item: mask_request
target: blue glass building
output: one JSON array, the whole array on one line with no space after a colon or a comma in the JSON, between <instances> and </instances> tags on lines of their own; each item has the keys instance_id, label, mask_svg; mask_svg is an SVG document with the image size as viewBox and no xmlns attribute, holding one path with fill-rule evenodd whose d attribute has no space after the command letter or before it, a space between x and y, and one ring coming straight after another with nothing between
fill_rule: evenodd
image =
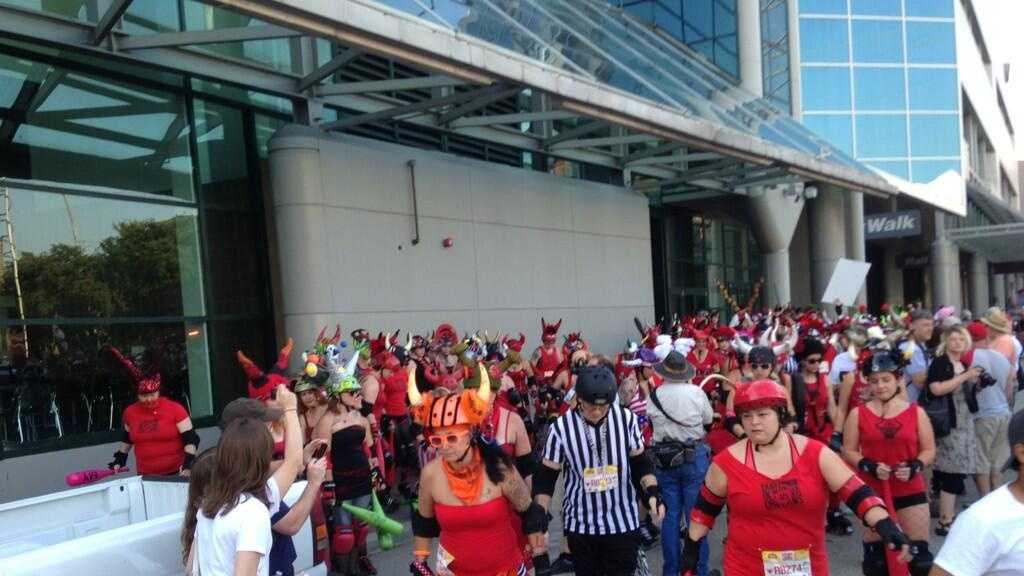
<instances>
[{"instance_id":1,"label":"blue glass building","mask_svg":"<svg viewBox=\"0 0 1024 576\"><path fill-rule=\"evenodd\" d=\"M802 123L860 161L908 181L926 184L949 169L961 173L960 89L957 74L956 36L953 0L802 0L799 4Z\"/></svg>"}]
</instances>

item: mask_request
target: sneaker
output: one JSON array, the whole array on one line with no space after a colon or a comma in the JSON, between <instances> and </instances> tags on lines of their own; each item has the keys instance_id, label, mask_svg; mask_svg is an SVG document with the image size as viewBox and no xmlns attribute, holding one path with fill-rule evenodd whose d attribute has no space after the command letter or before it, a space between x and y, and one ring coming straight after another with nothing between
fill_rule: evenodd
<instances>
[{"instance_id":1,"label":"sneaker","mask_svg":"<svg viewBox=\"0 0 1024 576\"><path fill-rule=\"evenodd\" d=\"M551 565L551 575L570 573L574 573L574 564L572 554L563 552L558 557Z\"/></svg>"},{"instance_id":2,"label":"sneaker","mask_svg":"<svg viewBox=\"0 0 1024 576\"><path fill-rule=\"evenodd\" d=\"M651 532L647 524L643 522L639 529L639 534L641 547L645 550L652 548L657 541L657 536Z\"/></svg>"},{"instance_id":3,"label":"sneaker","mask_svg":"<svg viewBox=\"0 0 1024 576\"><path fill-rule=\"evenodd\" d=\"M827 523L826 530L829 534L846 536L853 534L854 530L852 523L838 510L829 510L827 517Z\"/></svg>"}]
</instances>

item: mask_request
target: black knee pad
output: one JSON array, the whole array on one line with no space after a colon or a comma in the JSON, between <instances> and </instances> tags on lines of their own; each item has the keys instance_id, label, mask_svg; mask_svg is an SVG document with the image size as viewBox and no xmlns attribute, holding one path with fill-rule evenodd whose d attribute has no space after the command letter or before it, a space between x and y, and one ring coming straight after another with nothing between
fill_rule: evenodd
<instances>
[{"instance_id":1,"label":"black knee pad","mask_svg":"<svg viewBox=\"0 0 1024 576\"><path fill-rule=\"evenodd\" d=\"M865 576L888 576L888 570L886 562L884 545L880 542L863 542L864 554L862 564L862 571Z\"/></svg>"},{"instance_id":2,"label":"black knee pad","mask_svg":"<svg viewBox=\"0 0 1024 576\"><path fill-rule=\"evenodd\" d=\"M929 549L929 541L913 541L912 544L914 551L914 555L908 565L910 576L927 576L931 569L934 560L934 556Z\"/></svg>"}]
</instances>

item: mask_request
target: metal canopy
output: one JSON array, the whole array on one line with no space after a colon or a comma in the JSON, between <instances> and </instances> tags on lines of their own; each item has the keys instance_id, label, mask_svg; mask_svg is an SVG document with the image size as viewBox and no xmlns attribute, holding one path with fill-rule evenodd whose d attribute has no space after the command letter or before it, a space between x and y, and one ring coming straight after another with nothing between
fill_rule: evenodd
<instances>
[{"instance_id":1,"label":"metal canopy","mask_svg":"<svg viewBox=\"0 0 1024 576\"><path fill-rule=\"evenodd\" d=\"M993 263L1024 262L1024 252L1020 251L1024 243L1024 222L954 229L945 231L946 238L983 256Z\"/></svg>"},{"instance_id":2,"label":"metal canopy","mask_svg":"<svg viewBox=\"0 0 1024 576\"><path fill-rule=\"evenodd\" d=\"M132 0L108 0L97 24L90 24L0 3L0 33L124 62L156 67L291 98L299 121L330 130L347 130L369 122L401 121L534 151L623 170L627 182L642 190L654 189L681 197L704 192L749 194L751 187L815 180L876 194L896 194L896 190L865 167L836 150L768 103L742 91L689 49L599 0L520 0L519 9L491 0L446 4L447 9L428 13L431 22L368 0L201 0L251 17L244 27L128 35L119 28ZM296 69L291 73L202 49L203 44L235 43L289 37ZM337 74L368 53L400 62L420 76L353 82L338 82ZM343 49L329 58L317 58L315 38L323 38ZM515 114L494 103L527 97L534 107ZM324 103L352 111L331 122L322 122ZM1 132L10 129L19 118L7 118Z\"/></svg>"}]
</instances>

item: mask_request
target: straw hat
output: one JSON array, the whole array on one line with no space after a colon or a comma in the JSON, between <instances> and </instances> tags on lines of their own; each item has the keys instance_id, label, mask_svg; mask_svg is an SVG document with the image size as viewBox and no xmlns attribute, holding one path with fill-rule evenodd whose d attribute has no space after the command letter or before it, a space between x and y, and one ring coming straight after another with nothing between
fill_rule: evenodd
<instances>
[{"instance_id":1,"label":"straw hat","mask_svg":"<svg viewBox=\"0 0 1024 576\"><path fill-rule=\"evenodd\" d=\"M985 315L981 318L981 322L991 329L1002 334L1009 334L1011 330L1010 322L1000 308L993 307L988 309Z\"/></svg>"}]
</instances>

